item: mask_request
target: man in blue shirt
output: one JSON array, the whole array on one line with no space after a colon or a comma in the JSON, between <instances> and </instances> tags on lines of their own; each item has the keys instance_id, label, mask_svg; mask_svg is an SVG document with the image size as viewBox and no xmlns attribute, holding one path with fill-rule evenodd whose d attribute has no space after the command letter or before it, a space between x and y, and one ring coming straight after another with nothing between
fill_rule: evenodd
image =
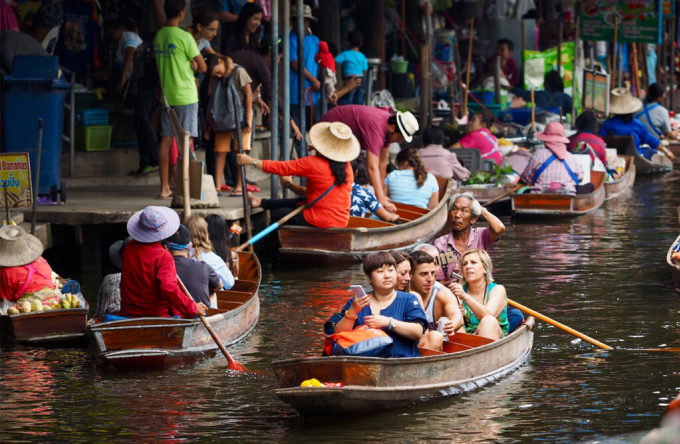
<instances>
[{"instance_id":1,"label":"man in blue shirt","mask_svg":"<svg viewBox=\"0 0 680 444\"><path fill-rule=\"evenodd\" d=\"M611 91L610 105L609 110L614 116L603 123L598 133L599 136L603 137L609 135L632 135L636 148L639 154L649 160L660 150L668 157L672 160L675 156L669 151L661 145L660 140L652 135L642 122L634 118L635 114L641 110L643 106L641 100L632 96L627 88L616 88Z\"/></svg>"},{"instance_id":2,"label":"man in blue shirt","mask_svg":"<svg viewBox=\"0 0 680 444\"><path fill-rule=\"evenodd\" d=\"M348 33L347 42L350 49L342 52L335 58L336 64L341 67L342 73L342 77L344 81L357 77L364 79L368 68L367 59L360 49L363 44L363 35L359 30L355 30ZM365 96L366 86L363 80L360 85L354 88L339 100L339 104L356 104L365 105Z\"/></svg>"},{"instance_id":3,"label":"man in blue shirt","mask_svg":"<svg viewBox=\"0 0 680 444\"><path fill-rule=\"evenodd\" d=\"M306 34L303 39L304 51L302 66L300 66L298 58L298 34L291 30L290 37L290 100L292 117L299 128L300 124L300 106L304 106L306 111L306 128L310 129L312 113L314 122L318 122L320 118L320 108L319 104L321 84L318 79L318 65L316 58L319 48L319 38L311 34L310 26L311 20L317 20L312 16L310 6L304 5L302 13L304 18L304 27ZM298 104L298 76L301 71L304 78L305 97L303 105ZM297 9L293 6L291 13L292 29L297 29ZM300 157L300 144L296 141L296 149ZM312 107L308 105L311 96Z\"/></svg>"}]
</instances>

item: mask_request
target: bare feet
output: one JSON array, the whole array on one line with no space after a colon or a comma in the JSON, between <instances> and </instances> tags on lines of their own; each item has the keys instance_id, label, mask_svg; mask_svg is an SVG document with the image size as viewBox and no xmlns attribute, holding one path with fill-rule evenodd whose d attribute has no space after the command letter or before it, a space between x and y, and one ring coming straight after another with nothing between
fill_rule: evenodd
<instances>
[{"instance_id":1,"label":"bare feet","mask_svg":"<svg viewBox=\"0 0 680 444\"><path fill-rule=\"evenodd\" d=\"M159 195L158 194L158 198L163 199L171 198L173 194L171 189L167 188L168 189L161 189L161 191Z\"/></svg>"},{"instance_id":2,"label":"bare feet","mask_svg":"<svg viewBox=\"0 0 680 444\"><path fill-rule=\"evenodd\" d=\"M261 207L261 198L254 196L249 193L248 195L251 208L257 208Z\"/></svg>"}]
</instances>

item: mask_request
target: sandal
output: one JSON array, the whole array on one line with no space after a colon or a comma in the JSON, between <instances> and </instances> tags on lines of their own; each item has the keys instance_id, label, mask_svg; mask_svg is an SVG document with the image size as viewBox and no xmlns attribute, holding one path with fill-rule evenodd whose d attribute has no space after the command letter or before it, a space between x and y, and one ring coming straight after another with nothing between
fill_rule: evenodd
<instances>
[{"instance_id":1,"label":"sandal","mask_svg":"<svg viewBox=\"0 0 680 444\"><path fill-rule=\"evenodd\" d=\"M226 184L222 184L220 190L221 191L232 191L232 187Z\"/></svg>"},{"instance_id":2,"label":"sandal","mask_svg":"<svg viewBox=\"0 0 680 444\"><path fill-rule=\"evenodd\" d=\"M232 191L230 194L231 197L242 197L243 195L243 193L242 192Z\"/></svg>"},{"instance_id":3,"label":"sandal","mask_svg":"<svg viewBox=\"0 0 680 444\"><path fill-rule=\"evenodd\" d=\"M250 192L257 192L257 193L261 192L261 189L255 185L251 184L248 184L247 187L247 191Z\"/></svg>"}]
</instances>

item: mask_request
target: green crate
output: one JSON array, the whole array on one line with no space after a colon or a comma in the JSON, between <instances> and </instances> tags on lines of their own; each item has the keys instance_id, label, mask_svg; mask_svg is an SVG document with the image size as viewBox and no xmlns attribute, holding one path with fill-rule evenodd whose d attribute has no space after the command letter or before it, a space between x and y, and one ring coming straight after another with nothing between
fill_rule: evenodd
<instances>
[{"instance_id":1,"label":"green crate","mask_svg":"<svg viewBox=\"0 0 680 444\"><path fill-rule=\"evenodd\" d=\"M109 150L110 147L113 125L100 125L88 126L77 124L76 127L76 146L79 150L88 151L100 151Z\"/></svg>"}]
</instances>

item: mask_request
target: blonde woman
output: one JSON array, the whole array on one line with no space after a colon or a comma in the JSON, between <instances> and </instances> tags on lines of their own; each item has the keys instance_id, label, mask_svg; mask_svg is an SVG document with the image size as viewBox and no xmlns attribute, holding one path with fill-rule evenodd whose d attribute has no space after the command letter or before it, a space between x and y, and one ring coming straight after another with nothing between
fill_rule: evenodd
<instances>
[{"instance_id":1,"label":"blonde woman","mask_svg":"<svg viewBox=\"0 0 680 444\"><path fill-rule=\"evenodd\" d=\"M452 284L453 293L460 301L465 320L465 332L497 340L507 335L509 330L509 324L507 314L507 300L506 291L504 287L493 282L491 259L486 251L482 249L473 249L465 251L460 260L463 282Z\"/></svg>"},{"instance_id":2,"label":"blonde woman","mask_svg":"<svg viewBox=\"0 0 680 444\"><path fill-rule=\"evenodd\" d=\"M191 240L193 245L193 249L191 255L194 259L205 262L212 267L222 282L223 289L227 290L233 287L235 281L233 275L226 264L224 260L213 251L213 247L208 234L208 226L205 220L200 216L193 214L186 223L191 235Z\"/></svg>"}]
</instances>

